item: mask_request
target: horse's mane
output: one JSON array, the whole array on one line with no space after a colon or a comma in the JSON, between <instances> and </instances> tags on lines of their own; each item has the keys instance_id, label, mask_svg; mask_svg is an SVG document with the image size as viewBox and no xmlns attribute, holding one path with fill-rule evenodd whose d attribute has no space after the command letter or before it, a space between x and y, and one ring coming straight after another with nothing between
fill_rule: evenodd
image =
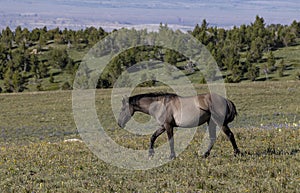
<instances>
[{"instance_id":1,"label":"horse's mane","mask_svg":"<svg viewBox=\"0 0 300 193\"><path fill-rule=\"evenodd\" d=\"M129 97L129 104L136 104L136 101L141 100L139 99L147 97L151 98L155 98L159 99L163 97L166 98L170 98L177 97L178 95L174 93L160 92L150 92L152 93L148 93L140 94Z\"/></svg>"}]
</instances>

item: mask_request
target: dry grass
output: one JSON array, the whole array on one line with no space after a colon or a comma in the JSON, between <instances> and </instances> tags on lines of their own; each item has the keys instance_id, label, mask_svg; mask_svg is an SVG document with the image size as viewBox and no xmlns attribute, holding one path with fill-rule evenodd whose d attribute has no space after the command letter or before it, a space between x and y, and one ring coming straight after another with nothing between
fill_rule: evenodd
<instances>
[{"instance_id":1,"label":"dry grass","mask_svg":"<svg viewBox=\"0 0 300 193\"><path fill-rule=\"evenodd\" d=\"M174 160L160 167L144 171L134 171L117 168L106 163L99 159L88 149L84 143L76 142L64 142L64 139L79 138L73 118L71 92L53 92L0 95L1 106L0 127L1 132L0 141L0 192L7 192L198 192L297 192L300 188L300 143L299 139L300 131L299 86L300 82L274 82L276 83L236 84L226 86L228 97L236 103L239 113L239 117L231 126L243 155L239 157L234 157L230 143L223 134L220 135L208 159L203 159L197 156L203 133L199 130L188 148ZM107 127L116 129L107 131L109 135L119 143L134 148L148 149L149 136L131 136L126 132L118 128L109 110L110 90L97 90L96 104L99 118ZM200 85L196 88L202 93L206 88ZM158 144L165 142L166 136L162 135Z\"/></svg>"}]
</instances>

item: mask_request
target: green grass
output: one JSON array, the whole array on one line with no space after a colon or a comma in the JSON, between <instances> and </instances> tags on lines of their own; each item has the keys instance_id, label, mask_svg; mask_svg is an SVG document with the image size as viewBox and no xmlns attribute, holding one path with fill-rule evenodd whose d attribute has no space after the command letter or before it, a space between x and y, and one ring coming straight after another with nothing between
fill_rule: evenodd
<instances>
[{"instance_id":1,"label":"green grass","mask_svg":"<svg viewBox=\"0 0 300 193\"><path fill-rule=\"evenodd\" d=\"M268 78L271 80L276 80L274 81L283 80L293 80L297 79L296 74L298 72L300 72L300 46L299 44L293 46L281 48L273 52L276 59L276 64L275 64L277 67L282 59L284 60L284 65L286 65L286 69L284 70L283 77L279 77L277 72L276 71L270 74ZM260 78L264 78L263 76Z\"/></svg>"},{"instance_id":2,"label":"green grass","mask_svg":"<svg viewBox=\"0 0 300 193\"><path fill-rule=\"evenodd\" d=\"M106 163L94 155L84 143L74 142L64 142L65 139L74 138L80 138L77 132L72 113L72 96L70 91L46 92L11 94L1 94L0 123L0 191L5 192L199 192L297 192L300 187L300 137L300 98L300 82L293 81L291 82L266 82L254 83L226 84L227 96L236 104L239 114L235 121L230 125L236 137L237 142L244 155L240 157L234 157L230 143L221 133L208 159L203 159L197 155L200 146L204 128L201 127L186 150L174 160L160 167L144 171L136 171L121 169ZM148 149L149 136L136 136L118 128L110 109L110 99L111 89L96 91L96 108L100 121L108 128L107 132L117 143L135 149ZM139 88L134 92L149 92L149 90L170 90L165 87L151 88ZM196 89L200 93L207 91L207 87L203 85L196 85ZM166 142L166 136L164 133L159 139L157 145ZM136 116L135 120L143 120L148 118Z\"/></svg>"}]
</instances>

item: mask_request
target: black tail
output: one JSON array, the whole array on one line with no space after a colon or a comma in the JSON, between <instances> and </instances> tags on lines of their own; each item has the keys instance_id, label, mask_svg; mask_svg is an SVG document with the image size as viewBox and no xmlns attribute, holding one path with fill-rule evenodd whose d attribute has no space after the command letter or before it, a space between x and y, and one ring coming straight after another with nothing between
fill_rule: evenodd
<instances>
[{"instance_id":1,"label":"black tail","mask_svg":"<svg viewBox=\"0 0 300 193\"><path fill-rule=\"evenodd\" d=\"M227 113L225 117L224 124L227 124L233 121L235 117L236 116L238 115L235 104L231 101L227 99L226 102L227 100Z\"/></svg>"}]
</instances>

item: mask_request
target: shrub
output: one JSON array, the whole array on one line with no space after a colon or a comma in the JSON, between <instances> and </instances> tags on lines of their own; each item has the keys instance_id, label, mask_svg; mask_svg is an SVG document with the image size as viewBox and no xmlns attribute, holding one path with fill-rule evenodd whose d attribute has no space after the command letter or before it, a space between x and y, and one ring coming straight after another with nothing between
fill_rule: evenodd
<instances>
[{"instance_id":1,"label":"shrub","mask_svg":"<svg viewBox=\"0 0 300 193\"><path fill-rule=\"evenodd\" d=\"M71 90L72 88L72 86L68 83L70 82L64 82L62 86L61 87L62 90Z\"/></svg>"},{"instance_id":2,"label":"shrub","mask_svg":"<svg viewBox=\"0 0 300 193\"><path fill-rule=\"evenodd\" d=\"M297 71L295 77L296 75L296 79L299 80L300 80L300 71Z\"/></svg>"}]
</instances>

